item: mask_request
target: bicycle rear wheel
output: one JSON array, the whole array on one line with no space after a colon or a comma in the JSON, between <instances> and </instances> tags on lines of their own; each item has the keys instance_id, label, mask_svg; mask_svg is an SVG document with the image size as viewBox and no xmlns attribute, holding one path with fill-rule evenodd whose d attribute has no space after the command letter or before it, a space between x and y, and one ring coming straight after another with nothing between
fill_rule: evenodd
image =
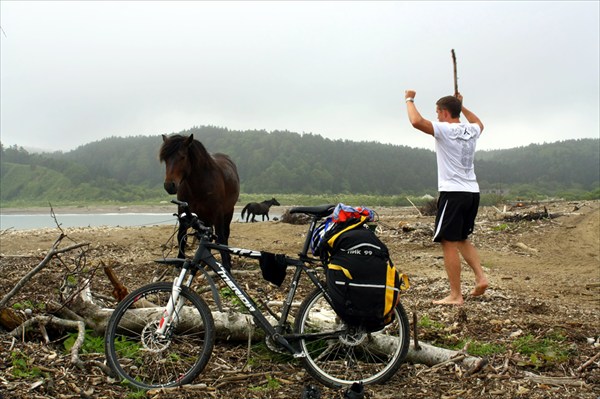
<instances>
[{"instance_id":1,"label":"bicycle rear wheel","mask_svg":"<svg viewBox=\"0 0 600 399\"><path fill-rule=\"evenodd\" d=\"M336 388L358 382L365 384L383 383L393 376L405 358L409 347L409 323L402 304L397 305L394 311L395 315L394 321L381 330L369 333L347 327L339 318L320 290L316 289L301 303L295 322L295 331L300 334L319 334L319 336L307 337L299 340L300 347L306 355L302 360L304 366L313 377L325 385ZM338 332L337 336L330 334L329 333Z\"/></svg>"},{"instance_id":2,"label":"bicycle rear wheel","mask_svg":"<svg viewBox=\"0 0 600 399\"><path fill-rule=\"evenodd\" d=\"M210 358L214 344L215 335L212 315L204 300L188 288L183 286L180 296L183 301L183 306L176 316L175 320L162 336L156 332L164 310L172 294L172 282L158 282L142 287L131 293L119 303L108 323L105 334L105 352L108 364L119 377L137 387L147 389L187 384L193 380L205 367Z\"/></svg>"}]
</instances>

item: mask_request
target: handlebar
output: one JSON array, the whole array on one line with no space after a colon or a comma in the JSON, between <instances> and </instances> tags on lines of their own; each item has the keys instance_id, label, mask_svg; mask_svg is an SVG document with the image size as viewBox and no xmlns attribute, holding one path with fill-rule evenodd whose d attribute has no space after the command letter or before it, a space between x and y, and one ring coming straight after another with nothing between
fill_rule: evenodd
<instances>
[{"instance_id":1,"label":"handlebar","mask_svg":"<svg viewBox=\"0 0 600 399\"><path fill-rule=\"evenodd\" d=\"M212 235L212 228L206 225L200 220L196 214L191 211L187 202L174 199L172 199L171 203L178 205L181 210L181 212L174 214L178 219L181 223L185 223L192 228L198 232L203 234Z\"/></svg>"}]
</instances>

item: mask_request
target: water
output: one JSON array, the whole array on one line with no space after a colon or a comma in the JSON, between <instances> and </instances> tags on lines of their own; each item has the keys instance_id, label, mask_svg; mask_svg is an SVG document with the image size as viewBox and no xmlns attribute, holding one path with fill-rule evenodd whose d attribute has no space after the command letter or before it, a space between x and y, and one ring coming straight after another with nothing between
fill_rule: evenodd
<instances>
[{"instance_id":1,"label":"water","mask_svg":"<svg viewBox=\"0 0 600 399\"><path fill-rule=\"evenodd\" d=\"M149 226L170 224L175 225L176 219L172 213L103 213L101 214L56 214L56 218L63 228L74 227L96 227L100 226L117 227ZM55 228L56 224L53 218L48 214L0 214L0 230L10 229L15 230L40 229L43 228ZM240 213L234 213L233 221L240 221ZM272 220L281 216L281 215L274 213L269 215ZM257 216L256 220L261 222L261 216Z\"/></svg>"},{"instance_id":2,"label":"water","mask_svg":"<svg viewBox=\"0 0 600 399\"><path fill-rule=\"evenodd\" d=\"M176 220L172 214L148 213L107 213L105 214L56 214L56 218L63 228L74 227L92 227L105 226L114 227L119 226L123 227L136 226L149 226L167 224L175 224ZM10 228L14 230L38 229L43 228L52 228L56 227L56 223L52 217L48 214L11 214L9 215L0 215L0 229L2 230Z\"/></svg>"}]
</instances>

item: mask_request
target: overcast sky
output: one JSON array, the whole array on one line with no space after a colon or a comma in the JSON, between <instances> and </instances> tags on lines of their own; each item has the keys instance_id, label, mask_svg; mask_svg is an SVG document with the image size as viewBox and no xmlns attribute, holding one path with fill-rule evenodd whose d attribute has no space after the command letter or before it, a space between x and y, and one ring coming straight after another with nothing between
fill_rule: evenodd
<instances>
[{"instance_id":1,"label":"overcast sky","mask_svg":"<svg viewBox=\"0 0 600 399\"><path fill-rule=\"evenodd\" d=\"M151 135L176 132L196 126L211 125L237 130L258 129L313 133L333 139L364 140L433 149L433 138L413 129L407 119L404 90L416 89L416 105L426 119L435 119L435 100L453 92L452 48L457 52L459 87L466 106L480 117L486 128L477 148L482 149L513 148L530 144L599 136L599 1L432 2L320 1L213 2L121 1L0 1L0 5L1 45L1 144L65 151L110 136Z\"/></svg>"}]
</instances>

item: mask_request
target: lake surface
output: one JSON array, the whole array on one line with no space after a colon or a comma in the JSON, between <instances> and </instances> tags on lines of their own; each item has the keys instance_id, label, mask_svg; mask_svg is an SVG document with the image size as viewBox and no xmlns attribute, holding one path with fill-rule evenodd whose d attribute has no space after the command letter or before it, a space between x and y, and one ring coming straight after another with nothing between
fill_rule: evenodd
<instances>
[{"instance_id":1,"label":"lake surface","mask_svg":"<svg viewBox=\"0 0 600 399\"><path fill-rule=\"evenodd\" d=\"M175 225L176 219L172 213L110 213L94 214L86 213L84 214L56 214L56 218L63 228L74 227L97 227L101 226L116 227L152 226L170 224ZM49 213L45 214L0 214L0 230L10 229L15 230L21 230L47 228L56 228L56 223ZM234 213L233 221L240 221L240 213ZM271 219L282 216L276 213L269 214ZM261 221L261 216L257 216L256 220Z\"/></svg>"},{"instance_id":2,"label":"lake surface","mask_svg":"<svg viewBox=\"0 0 600 399\"><path fill-rule=\"evenodd\" d=\"M56 214L56 218L63 228L74 227L90 227L107 226L114 227L119 226L123 227L128 226L148 226L166 224L175 224L176 218L171 214L141 213L109 213L107 214ZM45 228L52 228L56 227L56 223L52 217L48 214L11 214L9 215L0 215L0 229L4 230L10 228L16 230L36 229Z\"/></svg>"}]
</instances>

